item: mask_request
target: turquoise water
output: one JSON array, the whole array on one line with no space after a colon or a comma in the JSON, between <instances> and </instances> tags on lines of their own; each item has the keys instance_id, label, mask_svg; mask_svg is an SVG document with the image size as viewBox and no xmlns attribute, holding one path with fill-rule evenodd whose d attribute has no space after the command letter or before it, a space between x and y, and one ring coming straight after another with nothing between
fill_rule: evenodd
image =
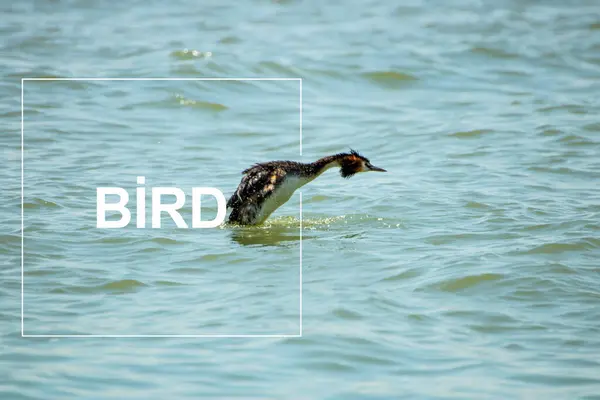
<instances>
[{"instance_id":1,"label":"turquoise water","mask_svg":"<svg viewBox=\"0 0 600 400\"><path fill-rule=\"evenodd\" d=\"M600 399L600 98L600 7L597 2L472 1L354 2L287 1L98 3L75 1L28 1L1 5L0 44L3 78L0 88L2 167L0 319L0 399L128 398L419 399ZM332 170L302 189L302 225L299 192L262 226L180 230L164 215L161 229L136 229L134 207L130 226L116 230L96 229L96 187L124 187L134 200L137 176L145 176L145 187L180 187L187 195L182 217L191 223L191 187L214 186L230 196L240 180L240 171L256 162L278 159L310 161L352 147L389 172L364 174L345 180ZM302 138L300 142L300 81L25 81L23 86L24 122L24 260L21 280L21 78L148 78L269 77L302 78ZM213 218L217 203L208 197L202 202L203 219ZM153 336L157 337L21 337L35 335ZM273 337L222 337L232 334Z\"/></svg>"}]
</instances>

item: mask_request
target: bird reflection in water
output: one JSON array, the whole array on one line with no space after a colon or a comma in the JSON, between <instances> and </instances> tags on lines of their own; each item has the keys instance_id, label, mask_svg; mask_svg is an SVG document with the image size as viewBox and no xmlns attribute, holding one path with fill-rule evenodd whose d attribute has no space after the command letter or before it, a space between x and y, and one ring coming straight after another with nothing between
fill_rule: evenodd
<instances>
[{"instance_id":1,"label":"bird reflection in water","mask_svg":"<svg viewBox=\"0 0 600 400\"><path fill-rule=\"evenodd\" d=\"M300 234L300 226L297 220L294 224L273 224L269 226L235 226L231 232L231 239L239 244L243 246L276 246L298 242L302 239L308 239L312 237L303 232L302 237Z\"/></svg>"}]
</instances>

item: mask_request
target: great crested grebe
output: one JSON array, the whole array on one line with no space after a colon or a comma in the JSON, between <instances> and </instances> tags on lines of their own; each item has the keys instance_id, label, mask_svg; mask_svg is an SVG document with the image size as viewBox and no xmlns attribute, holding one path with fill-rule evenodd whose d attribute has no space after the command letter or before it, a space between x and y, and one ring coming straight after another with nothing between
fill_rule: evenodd
<instances>
[{"instance_id":1,"label":"great crested grebe","mask_svg":"<svg viewBox=\"0 0 600 400\"><path fill-rule=\"evenodd\" d=\"M322 158L312 163L303 163L291 161L274 161L256 164L242 172L243 177L235 192L227 202L227 206L231 211L228 221L230 223L244 225L255 225L264 222L275 210L288 201L294 191L316 178L331 167L340 167L340 173L343 178L351 178L355 173L373 171L386 172L386 170L372 165L368 159L352 149L350 153L340 153Z\"/></svg>"}]
</instances>

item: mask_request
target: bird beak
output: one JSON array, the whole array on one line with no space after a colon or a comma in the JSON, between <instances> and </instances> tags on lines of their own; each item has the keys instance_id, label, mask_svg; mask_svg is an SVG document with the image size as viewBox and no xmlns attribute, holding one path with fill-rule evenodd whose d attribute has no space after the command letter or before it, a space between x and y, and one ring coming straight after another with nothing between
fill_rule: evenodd
<instances>
[{"instance_id":1,"label":"bird beak","mask_svg":"<svg viewBox=\"0 0 600 400\"><path fill-rule=\"evenodd\" d=\"M388 172L385 169L381 168L371 165L369 167L370 171L384 172Z\"/></svg>"}]
</instances>

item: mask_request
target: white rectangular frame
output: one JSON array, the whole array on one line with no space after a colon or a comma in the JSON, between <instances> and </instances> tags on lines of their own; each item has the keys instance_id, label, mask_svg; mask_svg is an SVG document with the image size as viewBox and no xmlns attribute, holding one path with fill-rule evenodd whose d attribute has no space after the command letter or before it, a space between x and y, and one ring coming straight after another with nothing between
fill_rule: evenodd
<instances>
[{"instance_id":1,"label":"white rectangular frame","mask_svg":"<svg viewBox=\"0 0 600 400\"><path fill-rule=\"evenodd\" d=\"M128 334L124 335L112 334L25 334L24 317L24 85L25 81L299 81L299 152L302 157L303 85L302 78L21 78L21 85L21 337L26 338L73 338L77 337L108 338L128 337L133 338L260 338L298 338L303 336L303 267L302 254L303 248L302 244L303 228L302 194L299 190L300 209L299 213L300 225L299 258L299 332L295 334L185 334L146 334L136 335Z\"/></svg>"}]
</instances>

